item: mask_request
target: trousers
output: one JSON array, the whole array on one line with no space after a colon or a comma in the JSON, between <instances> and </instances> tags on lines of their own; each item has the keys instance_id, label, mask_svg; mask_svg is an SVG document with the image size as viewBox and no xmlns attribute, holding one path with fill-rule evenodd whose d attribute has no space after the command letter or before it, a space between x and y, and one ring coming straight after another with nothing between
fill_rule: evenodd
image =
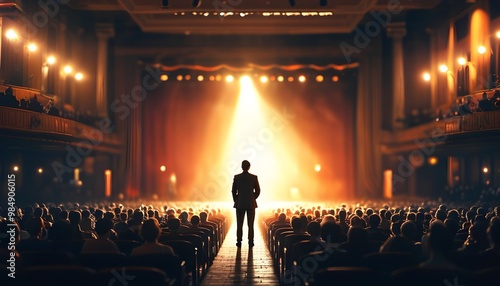
<instances>
[{"instance_id":1,"label":"trousers","mask_svg":"<svg viewBox=\"0 0 500 286\"><path fill-rule=\"evenodd\" d=\"M242 241L243 231L243 225L245 216L245 212L247 216L248 232L248 241L253 243L254 237L254 225L255 213L255 209L236 209L237 223L237 241L240 242Z\"/></svg>"}]
</instances>

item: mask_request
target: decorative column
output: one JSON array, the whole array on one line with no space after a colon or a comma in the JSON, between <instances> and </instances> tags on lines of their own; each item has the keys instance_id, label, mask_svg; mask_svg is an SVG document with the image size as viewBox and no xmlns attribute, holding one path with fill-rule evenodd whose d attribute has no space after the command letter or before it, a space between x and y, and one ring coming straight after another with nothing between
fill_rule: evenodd
<instances>
[{"instance_id":1,"label":"decorative column","mask_svg":"<svg viewBox=\"0 0 500 286\"><path fill-rule=\"evenodd\" d=\"M490 82L491 78L490 71L491 47L489 31L490 31L490 21L491 23L489 12L488 1L484 0L480 0L476 2L476 6L470 16L470 41L471 61L476 67L475 72L470 72L470 80L471 94L476 91L490 88ZM478 48L483 46L484 50L480 52Z\"/></svg>"},{"instance_id":2,"label":"decorative column","mask_svg":"<svg viewBox=\"0 0 500 286\"><path fill-rule=\"evenodd\" d=\"M108 91L107 83L108 79L107 77L108 71L108 39L114 36L114 28L112 24L96 24L96 34L98 38L97 57L96 89L96 103L98 115L102 117L108 117L107 95Z\"/></svg>"},{"instance_id":3,"label":"decorative column","mask_svg":"<svg viewBox=\"0 0 500 286\"><path fill-rule=\"evenodd\" d=\"M392 85L393 99L393 109L392 128L395 130L404 128L404 124L401 120L405 118L405 108L404 73L404 68L403 47L402 40L406 33L406 22L397 22L395 23L391 23L387 25L387 36L391 38L393 42L392 47L393 47L392 54L392 63L393 67L392 71L393 87Z\"/></svg>"}]
</instances>

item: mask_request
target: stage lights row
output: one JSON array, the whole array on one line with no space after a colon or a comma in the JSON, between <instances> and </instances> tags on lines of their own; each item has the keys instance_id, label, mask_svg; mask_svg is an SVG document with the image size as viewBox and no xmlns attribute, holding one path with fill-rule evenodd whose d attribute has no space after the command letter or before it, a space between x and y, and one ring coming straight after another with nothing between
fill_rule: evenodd
<instances>
[{"instance_id":1,"label":"stage lights row","mask_svg":"<svg viewBox=\"0 0 500 286\"><path fill-rule=\"evenodd\" d=\"M224 17L230 17L234 16L243 18L248 16L259 17L275 17L279 16L284 17L282 16L289 17L322 17L333 16L333 12L327 11L322 11L318 12L314 11L308 12L298 12L294 11L280 12L267 11L261 12L234 12L230 11L224 12L209 12L205 11L203 12L199 12L193 11L195 12L174 12L173 15L176 16L191 16L207 17L211 16Z\"/></svg>"},{"instance_id":2,"label":"stage lights row","mask_svg":"<svg viewBox=\"0 0 500 286\"><path fill-rule=\"evenodd\" d=\"M235 81L235 76L231 75L220 75L222 74L208 76L202 75L193 76L189 74L184 75L180 74L174 75L163 74L159 77L161 81L167 81L171 80L182 81L188 81L195 80L199 82L208 81L221 81L223 80L230 83ZM306 75L292 76L285 76L281 75L275 76L276 75L266 76L267 75L256 76L254 77L262 83L273 82L293 82L297 81L302 83L311 80L318 82L323 82L327 80L327 78L321 74L312 77L304 76ZM341 79L336 75L334 75L328 79L333 82L337 82Z\"/></svg>"}]
</instances>

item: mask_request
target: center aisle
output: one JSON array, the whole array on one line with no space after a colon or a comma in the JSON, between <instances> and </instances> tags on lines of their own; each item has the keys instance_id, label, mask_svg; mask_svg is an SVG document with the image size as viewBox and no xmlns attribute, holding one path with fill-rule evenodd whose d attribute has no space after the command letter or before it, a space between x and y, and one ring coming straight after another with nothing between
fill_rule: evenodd
<instances>
[{"instance_id":1,"label":"center aisle","mask_svg":"<svg viewBox=\"0 0 500 286\"><path fill-rule=\"evenodd\" d=\"M236 222L233 223L217 256L214 262L201 285L267 285L271 286L280 284L273 270L273 262L258 226L258 220L256 219L254 228L255 232L255 245L252 249L248 247L248 243L245 239L241 248L236 247ZM247 230L246 221L243 230L245 238L248 233Z\"/></svg>"}]
</instances>

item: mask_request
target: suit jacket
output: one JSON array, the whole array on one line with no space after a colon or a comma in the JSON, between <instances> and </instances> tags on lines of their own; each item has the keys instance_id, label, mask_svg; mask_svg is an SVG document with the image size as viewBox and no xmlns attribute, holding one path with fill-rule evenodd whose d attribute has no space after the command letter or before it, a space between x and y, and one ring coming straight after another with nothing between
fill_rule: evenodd
<instances>
[{"instance_id":1,"label":"suit jacket","mask_svg":"<svg viewBox=\"0 0 500 286\"><path fill-rule=\"evenodd\" d=\"M256 200L260 194L260 188L257 176L244 171L243 173L234 176L232 188L232 193L234 204L233 208L242 209L253 209L257 208Z\"/></svg>"}]
</instances>

